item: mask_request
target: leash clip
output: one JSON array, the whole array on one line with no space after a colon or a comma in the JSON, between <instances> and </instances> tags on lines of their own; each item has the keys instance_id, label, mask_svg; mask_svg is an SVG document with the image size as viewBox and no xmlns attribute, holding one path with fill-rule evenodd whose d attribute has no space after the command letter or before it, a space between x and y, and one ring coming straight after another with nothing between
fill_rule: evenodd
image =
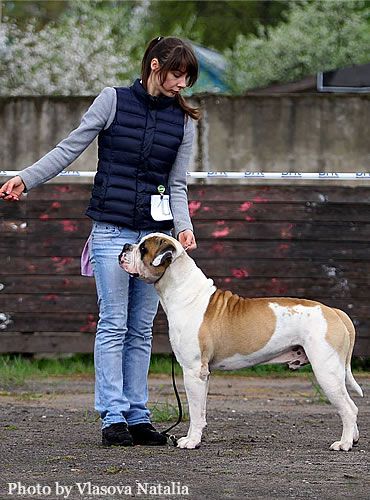
<instances>
[{"instance_id":1,"label":"leash clip","mask_svg":"<svg viewBox=\"0 0 370 500\"><path fill-rule=\"evenodd\" d=\"M177 447L178 441L175 435L171 434L170 436L167 432L163 431L165 432L161 432L162 435L166 437L168 446L169 445L174 445L172 446Z\"/></svg>"},{"instance_id":2,"label":"leash clip","mask_svg":"<svg viewBox=\"0 0 370 500\"><path fill-rule=\"evenodd\" d=\"M168 437L169 441L171 441L173 443L174 447L177 447L178 441L175 435L169 435Z\"/></svg>"}]
</instances>

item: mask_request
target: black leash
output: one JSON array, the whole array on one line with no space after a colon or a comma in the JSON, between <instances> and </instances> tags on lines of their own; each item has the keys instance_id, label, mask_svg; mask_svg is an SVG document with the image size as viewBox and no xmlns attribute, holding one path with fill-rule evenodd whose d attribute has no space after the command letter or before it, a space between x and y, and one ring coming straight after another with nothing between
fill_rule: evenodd
<instances>
[{"instance_id":1,"label":"black leash","mask_svg":"<svg viewBox=\"0 0 370 500\"><path fill-rule=\"evenodd\" d=\"M169 435L168 432L178 425L182 420L183 414L181 400L176 386L175 375L175 363L176 359L174 354L172 350L172 383L178 406L178 418L175 424L172 425L164 431L160 433L168 438L174 445L175 446L177 446L177 440L174 434Z\"/></svg>"}]
</instances>

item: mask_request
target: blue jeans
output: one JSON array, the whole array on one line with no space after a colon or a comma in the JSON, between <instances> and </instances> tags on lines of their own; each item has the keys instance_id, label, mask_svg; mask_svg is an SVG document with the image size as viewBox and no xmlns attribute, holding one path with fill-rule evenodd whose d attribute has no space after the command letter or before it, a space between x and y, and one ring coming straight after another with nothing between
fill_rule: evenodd
<instances>
[{"instance_id":1,"label":"blue jeans","mask_svg":"<svg viewBox=\"0 0 370 500\"><path fill-rule=\"evenodd\" d=\"M136 243L150 231L133 230L108 223L94 222L91 235L90 258L94 273L98 297L99 313L94 355L95 367L95 409L100 413L103 428L117 422L126 422L131 425L150 422L150 413L147 408L148 392L147 382L152 342L152 324L158 308L159 300L154 286L129 276L119 265L118 257L125 243Z\"/></svg>"}]
</instances>

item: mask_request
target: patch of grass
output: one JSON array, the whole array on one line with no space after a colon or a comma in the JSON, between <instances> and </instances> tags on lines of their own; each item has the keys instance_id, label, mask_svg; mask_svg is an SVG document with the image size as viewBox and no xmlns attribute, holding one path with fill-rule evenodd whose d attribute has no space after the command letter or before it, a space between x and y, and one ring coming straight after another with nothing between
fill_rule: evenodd
<instances>
[{"instance_id":1,"label":"patch of grass","mask_svg":"<svg viewBox=\"0 0 370 500\"><path fill-rule=\"evenodd\" d=\"M44 394L32 392L22 392L19 394L17 394L17 399L23 401L34 401L42 398Z\"/></svg>"},{"instance_id":2,"label":"patch of grass","mask_svg":"<svg viewBox=\"0 0 370 500\"><path fill-rule=\"evenodd\" d=\"M256 377L260 376L261 377L271 376L274 377L288 377L304 373L308 373L312 372L310 364L304 367L297 370L292 370L287 367L287 365L281 364L267 364L265 365L257 365L249 368L245 368L238 370L225 371L221 370L215 370L213 373L217 375L234 375Z\"/></svg>"},{"instance_id":3,"label":"patch of grass","mask_svg":"<svg viewBox=\"0 0 370 500\"><path fill-rule=\"evenodd\" d=\"M98 413L92 411L87 408L85 408L83 414L83 422L86 423L94 423L100 420L100 417Z\"/></svg>"},{"instance_id":4,"label":"patch of grass","mask_svg":"<svg viewBox=\"0 0 370 500\"><path fill-rule=\"evenodd\" d=\"M298 370L294 371L290 370L286 365L271 364L269 365L261 365L235 370L226 371L222 370L216 370L212 371L212 375L220 375L224 376L227 375L250 376L271 376L286 377L291 376L292 373L311 373L312 371L310 365L308 365ZM161 354L157 354L152 356L150 367L150 374L171 374L171 355ZM175 368L175 372L176 376L182 375L182 369L176 361Z\"/></svg>"},{"instance_id":5,"label":"patch of grass","mask_svg":"<svg viewBox=\"0 0 370 500\"><path fill-rule=\"evenodd\" d=\"M54 358L36 358L24 355L7 354L5 355L0 355L0 395L7 395L6 391L7 387L24 384L27 379L37 378L60 377L93 376L94 372L93 354L77 354L66 357ZM309 365L298 370L294 371L289 370L286 365L259 365L249 368L232 371L226 371L216 370L211 373L224 376L230 375L247 376L264 376L287 377L304 373L313 373ZM151 359L150 368L150 374L171 374L171 354L154 354ZM370 358L355 358L352 363L352 368L357 372L370 372ZM182 376L182 369L176 361L175 366L175 373L177 377Z\"/></svg>"},{"instance_id":6,"label":"patch of grass","mask_svg":"<svg viewBox=\"0 0 370 500\"><path fill-rule=\"evenodd\" d=\"M13 431L14 430L18 430L18 427L15 425L8 425L4 427L6 429L4 430L9 430Z\"/></svg>"},{"instance_id":7,"label":"patch of grass","mask_svg":"<svg viewBox=\"0 0 370 500\"><path fill-rule=\"evenodd\" d=\"M357 357L352 359L351 366L352 366L352 370L358 372L370 372L370 357Z\"/></svg>"},{"instance_id":8,"label":"patch of grass","mask_svg":"<svg viewBox=\"0 0 370 500\"><path fill-rule=\"evenodd\" d=\"M310 364L296 370L292 370L288 368L287 364L267 364L265 365L257 365L249 368L245 368L237 370L213 370L211 375L219 375L226 376L231 375L256 377L257 376L266 377L264 376L281 377L298 376L302 374L312 374L312 369ZM154 354L151 359L150 370L150 374L171 374L171 354ZM354 358L351 364L353 372L370 372L370 358ZM182 370L176 360L175 367L175 372L176 376L182 375Z\"/></svg>"},{"instance_id":9,"label":"patch of grass","mask_svg":"<svg viewBox=\"0 0 370 500\"><path fill-rule=\"evenodd\" d=\"M122 467L114 465L110 465L110 466L106 468L104 472L107 474L120 474L121 472L125 472L129 469L126 467Z\"/></svg>"},{"instance_id":10,"label":"patch of grass","mask_svg":"<svg viewBox=\"0 0 370 500\"><path fill-rule=\"evenodd\" d=\"M307 378L311 382L314 393L314 394L313 398L314 402L322 404L330 404L330 403L321 387L320 386L317 382L313 375L314 374L307 374Z\"/></svg>"},{"instance_id":11,"label":"patch of grass","mask_svg":"<svg viewBox=\"0 0 370 500\"><path fill-rule=\"evenodd\" d=\"M178 409L177 405L172 404L166 401L162 403L158 402L153 405L155 406L150 407L151 414L153 421L157 423L164 422L172 421L177 419L178 415ZM183 416L182 420L185 421L189 419L186 409L183 403L182 408L183 412Z\"/></svg>"},{"instance_id":12,"label":"patch of grass","mask_svg":"<svg viewBox=\"0 0 370 500\"><path fill-rule=\"evenodd\" d=\"M172 364L172 358L170 354L153 354L151 358L150 366L149 371L150 374L171 374ZM180 366L176 360L175 365L175 376L182 375L182 370Z\"/></svg>"},{"instance_id":13,"label":"patch of grass","mask_svg":"<svg viewBox=\"0 0 370 500\"><path fill-rule=\"evenodd\" d=\"M79 354L64 358L47 358L37 359L21 355L9 355L0 355L0 389L6 386L13 385L22 385L27 379L34 378L44 378L52 376L56 377L63 376L90 375L94 373L93 359L92 355L86 354Z\"/></svg>"}]
</instances>

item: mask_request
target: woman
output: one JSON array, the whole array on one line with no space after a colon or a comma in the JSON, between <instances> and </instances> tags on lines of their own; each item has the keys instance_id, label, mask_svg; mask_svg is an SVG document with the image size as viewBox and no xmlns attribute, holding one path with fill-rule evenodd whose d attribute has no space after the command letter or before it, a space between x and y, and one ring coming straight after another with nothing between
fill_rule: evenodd
<instances>
[{"instance_id":1,"label":"woman","mask_svg":"<svg viewBox=\"0 0 370 500\"><path fill-rule=\"evenodd\" d=\"M95 100L83 117L80 126L40 160L5 183L0 189L0 197L7 201L17 201L22 193L52 178L74 161L98 135L98 168L89 205L86 213L94 221L87 248L97 288L99 315L95 345L95 407L102 419L102 441L104 445L163 445L167 440L152 426L147 406L147 381L152 339L152 326L158 305L158 298L154 287L124 273L118 266L118 256L125 243L136 243L146 234L155 231L169 232L173 229L183 247L192 250L196 245L188 210L186 180L186 171L192 147L194 132L193 119L199 119L199 110L190 107L182 98L181 91L195 83L198 75L198 64L191 45L175 37L158 37L149 43L142 61L142 78L135 81L131 87L105 88Z\"/></svg>"}]
</instances>

